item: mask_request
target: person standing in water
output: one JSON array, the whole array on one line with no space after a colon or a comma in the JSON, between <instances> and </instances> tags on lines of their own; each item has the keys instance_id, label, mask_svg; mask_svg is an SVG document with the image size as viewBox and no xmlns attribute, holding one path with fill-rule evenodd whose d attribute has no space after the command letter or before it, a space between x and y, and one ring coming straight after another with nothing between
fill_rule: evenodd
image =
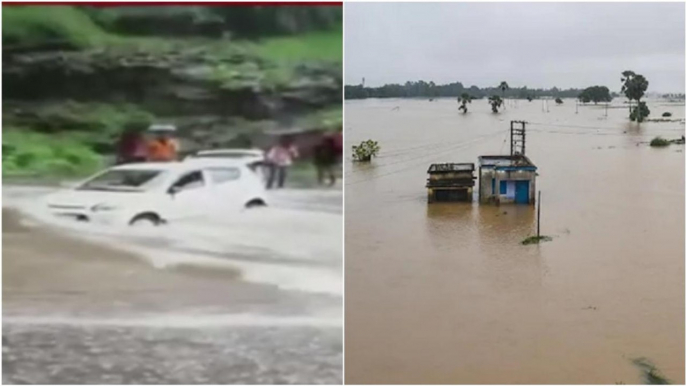
<instances>
[{"instance_id":1,"label":"person standing in water","mask_svg":"<svg viewBox=\"0 0 686 386\"><path fill-rule=\"evenodd\" d=\"M175 127L171 126L152 126L149 131L154 134L154 138L148 142L147 151L148 149L148 160L151 162L171 162L177 160L178 146L177 141L170 135L175 131Z\"/></svg>"},{"instance_id":2,"label":"person standing in water","mask_svg":"<svg viewBox=\"0 0 686 386\"><path fill-rule=\"evenodd\" d=\"M278 143L270 149L267 155L267 160L270 165L270 171L266 189L271 189L278 178L278 187L282 188L285 183L287 168L291 166L294 159L299 156L297 149L290 138L283 136Z\"/></svg>"},{"instance_id":3,"label":"person standing in water","mask_svg":"<svg viewBox=\"0 0 686 386\"><path fill-rule=\"evenodd\" d=\"M314 161L317 172L317 178L320 185L324 184L326 177L329 181L328 185L333 186L336 181L336 176L334 172L334 168L336 165L338 160L336 144L336 139L332 136L325 136L319 144L315 148Z\"/></svg>"},{"instance_id":4,"label":"person standing in water","mask_svg":"<svg viewBox=\"0 0 686 386\"><path fill-rule=\"evenodd\" d=\"M124 130L118 141L116 151L116 164L120 165L121 164L145 162L147 158L147 148L145 139L143 133L145 129L146 125L139 122L131 122L126 125Z\"/></svg>"}]
</instances>

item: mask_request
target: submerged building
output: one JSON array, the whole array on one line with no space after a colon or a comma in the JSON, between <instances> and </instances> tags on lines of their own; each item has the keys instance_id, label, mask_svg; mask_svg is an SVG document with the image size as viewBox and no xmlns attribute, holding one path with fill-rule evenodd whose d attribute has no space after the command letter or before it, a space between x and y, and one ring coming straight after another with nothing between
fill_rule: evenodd
<instances>
[{"instance_id":1,"label":"submerged building","mask_svg":"<svg viewBox=\"0 0 686 386\"><path fill-rule=\"evenodd\" d=\"M472 201L474 182L475 178L474 173L475 167L473 163L444 163L440 164L431 164L427 172L429 175L426 186L428 190L428 203L437 202Z\"/></svg>"},{"instance_id":2,"label":"submerged building","mask_svg":"<svg viewBox=\"0 0 686 386\"><path fill-rule=\"evenodd\" d=\"M537 168L527 157L521 154L509 155L479 156L479 201L482 203L492 203L499 204L504 203L535 204L535 196Z\"/></svg>"}]
</instances>

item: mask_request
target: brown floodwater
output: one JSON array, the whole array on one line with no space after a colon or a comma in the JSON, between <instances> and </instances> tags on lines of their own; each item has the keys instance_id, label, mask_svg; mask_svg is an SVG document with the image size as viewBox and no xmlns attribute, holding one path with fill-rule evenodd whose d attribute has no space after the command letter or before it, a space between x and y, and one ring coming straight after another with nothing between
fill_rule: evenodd
<instances>
[{"instance_id":1,"label":"brown floodwater","mask_svg":"<svg viewBox=\"0 0 686 386\"><path fill-rule=\"evenodd\" d=\"M642 383L641 373L631 360L645 357L671 382L684 384L684 153L681 145L653 149L645 143L654 137L677 138L684 134L683 122L644 122L640 126L628 122L626 105L617 99L607 110L602 106L575 106L573 99L544 111L542 101L508 103L507 110L493 115L484 100L472 102L468 115L459 113L454 99L441 99L431 102L424 100L370 100L345 102L346 147L370 138L379 141L381 152L369 165L346 162L345 221L346 258L345 335L346 383L628 383ZM554 237L550 242L525 247L519 242L536 232L536 219L534 206L489 206L476 203L427 204L425 184L431 162L478 162L477 156L509 153L509 120L528 120L526 154L538 167L537 188L542 192L541 233ZM673 119L684 119L684 106L655 100L648 103L653 119L670 110Z\"/></svg>"}]
</instances>

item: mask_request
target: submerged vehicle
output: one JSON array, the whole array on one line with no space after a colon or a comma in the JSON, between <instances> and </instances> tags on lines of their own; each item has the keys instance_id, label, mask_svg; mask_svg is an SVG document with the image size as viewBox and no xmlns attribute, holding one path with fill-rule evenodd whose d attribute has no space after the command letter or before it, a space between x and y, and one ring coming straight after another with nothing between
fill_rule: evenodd
<instances>
[{"instance_id":1,"label":"submerged vehicle","mask_svg":"<svg viewBox=\"0 0 686 386\"><path fill-rule=\"evenodd\" d=\"M56 216L71 218L76 220L107 224L134 225L159 225L174 220L226 210L236 210L266 205L267 201L264 187L258 175L241 162L205 160L201 162L146 163L130 164L113 167L99 173L73 188L54 193L46 198L48 210Z\"/></svg>"},{"instance_id":2,"label":"submerged vehicle","mask_svg":"<svg viewBox=\"0 0 686 386\"><path fill-rule=\"evenodd\" d=\"M257 149L213 149L209 150L202 150L187 156L183 161L193 161L211 159L219 161L224 160L231 162L239 162L243 163L249 168L259 174L262 179L265 179L267 175L267 163L265 153L263 150Z\"/></svg>"}]
</instances>

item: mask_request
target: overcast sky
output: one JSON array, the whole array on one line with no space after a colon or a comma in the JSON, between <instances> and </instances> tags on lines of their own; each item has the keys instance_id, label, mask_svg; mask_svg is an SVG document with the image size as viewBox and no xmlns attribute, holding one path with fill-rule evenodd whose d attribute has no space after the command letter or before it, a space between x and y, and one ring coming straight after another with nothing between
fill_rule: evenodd
<instances>
[{"instance_id":1,"label":"overcast sky","mask_svg":"<svg viewBox=\"0 0 686 386\"><path fill-rule=\"evenodd\" d=\"M685 71L684 30L685 3L345 3L345 84L359 84L364 76L368 86L378 86L388 83L403 83L408 80L424 80L442 84L459 81L466 86L495 86L504 79L511 87L548 88L582 88L592 85L604 85L617 92L621 87L621 72L629 69L644 75L650 82L648 92L684 92Z\"/></svg>"}]
</instances>

